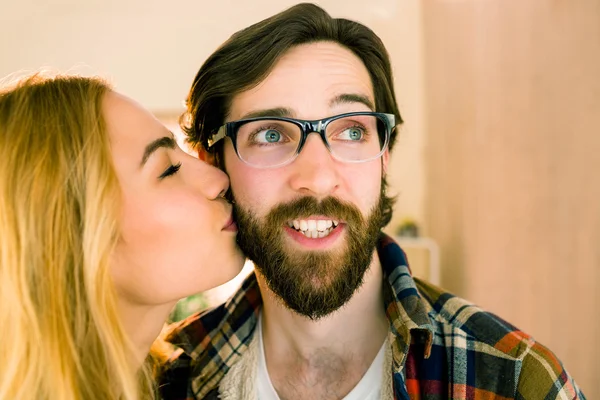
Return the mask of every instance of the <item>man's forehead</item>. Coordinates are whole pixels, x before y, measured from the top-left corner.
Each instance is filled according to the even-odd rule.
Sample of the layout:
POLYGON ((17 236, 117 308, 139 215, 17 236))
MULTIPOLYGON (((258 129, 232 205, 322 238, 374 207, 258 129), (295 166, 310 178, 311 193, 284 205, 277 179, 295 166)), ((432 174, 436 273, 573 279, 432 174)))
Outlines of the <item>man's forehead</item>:
POLYGON ((349 50, 335 43, 325 42, 298 46, 289 50, 275 65, 267 76, 255 86, 234 96, 232 100, 230 112, 231 119, 240 119, 250 115, 261 116, 263 110, 279 110, 278 116, 301 113, 306 114, 322 114, 327 109, 343 108, 348 105, 352 107, 362 105, 358 110, 374 110, 374 98, 371 77, 362 60, 349 50))

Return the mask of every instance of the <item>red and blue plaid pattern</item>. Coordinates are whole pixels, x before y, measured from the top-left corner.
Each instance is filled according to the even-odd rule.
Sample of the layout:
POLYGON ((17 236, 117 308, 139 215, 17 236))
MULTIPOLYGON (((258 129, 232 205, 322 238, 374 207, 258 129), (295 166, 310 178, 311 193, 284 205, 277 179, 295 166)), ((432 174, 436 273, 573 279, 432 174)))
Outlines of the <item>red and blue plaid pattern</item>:
MULTIPOLYGON (((389 340, 392 346, 394 391, 396 399, 427 400, 454 399, 458 400, 489 399, 585 399, 584 395, 553 353, 526 334, 496 316, 434 286, 411 276, 404 252, 392 239, 382 234, 378 247, 378 253, 388 285, 384 285, 385 308, 390 324, 389 340)), ((261 303, 260 291, 253 273, 228 302, 212 310, 192 316, 175 326, 167 340, 179 348, 168 361, 159 380, 159 388, 164 400, 217 399, 219 383, 246 350, 253 336, 261 303)))

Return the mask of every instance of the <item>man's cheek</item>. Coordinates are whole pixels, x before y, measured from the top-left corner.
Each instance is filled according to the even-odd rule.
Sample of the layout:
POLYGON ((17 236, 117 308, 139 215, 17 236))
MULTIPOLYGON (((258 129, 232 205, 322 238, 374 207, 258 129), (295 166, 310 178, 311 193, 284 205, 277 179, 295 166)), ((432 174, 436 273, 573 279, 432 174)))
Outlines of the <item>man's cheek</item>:
POLYGON ((243 208, 259 218, 263 218, 273 206, 277 204, 277 199, 272 195, 268 195, 266 191, 259 189, 257 185, 251 190, 247 187, 240 189, 238 185, 234 186, 232 181, 232 190, 236 203, 243 207, 243 208))
POLYGON ((232 198, 235 208, 241 209, 247 214, 251 215, 261 221, 264 219, 265 212, 255 206, 252 201, 248 201, 247 197, 235 190, 231 190, 232 198))

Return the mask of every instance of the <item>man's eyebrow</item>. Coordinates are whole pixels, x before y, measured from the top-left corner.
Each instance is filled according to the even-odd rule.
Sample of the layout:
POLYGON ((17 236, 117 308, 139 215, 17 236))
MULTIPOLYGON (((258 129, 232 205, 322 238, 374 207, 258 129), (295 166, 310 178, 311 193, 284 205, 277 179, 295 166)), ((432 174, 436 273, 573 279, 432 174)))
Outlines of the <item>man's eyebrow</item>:
POLYGON ((375 111, 375 107, 372 101, 366 96, 361 94, 356 94, 346 93, 338 95, 331 100, 329 106, 333 107, 339 104, 350 103, 360 103, 366 105, 371 111, 375 111))
POLYGON ((261 117, 293 117, 293 112, 291 109, 283 107, 279 107, 275 108, 260 110, 252 111, 244 115, 241 119, 245 119, 261 117))
MULTIPOLYGON (((329 103, 330 108, 339 104, 358 103, 362 104, 368 107, 371 111, 375 111, 375 107, 372 101, 367 96, 360 94, 355 94, 348 93, 335 96, 329 103)), ((244 114, 241 120, 250 118, 269 117, 293 117, 294 113, 292 109, 284 107, 278 107, 269 109, 257 110, 244 114)))
POLYGON ((143 166, 154 152, 161 148, 174 149, 177 145, 177 144, 173 136, 164 136, 149 143, 145 148, 141 162, 140 166, 143 166))

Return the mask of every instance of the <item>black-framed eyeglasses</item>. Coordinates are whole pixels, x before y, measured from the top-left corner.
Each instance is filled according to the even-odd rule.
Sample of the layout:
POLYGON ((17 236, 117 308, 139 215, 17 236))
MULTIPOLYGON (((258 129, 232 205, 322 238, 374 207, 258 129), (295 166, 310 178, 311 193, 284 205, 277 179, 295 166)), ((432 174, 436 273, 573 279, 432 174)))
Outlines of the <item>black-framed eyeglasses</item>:
POLYGON ((225 137, 229 137, 240 160, 256 168, 273 168, 283 166, 293 161, 300 153, 310 133, 318 133, 332 156, 339 161, 353 163, 367 162, 380 157, 388 146, 391 133, 395 126, 395 115, 375 112, 351 112, 317 120, 305 120, 283 117, 258 117, 229 122, 220 127, 208 140, 209 149, 225 137))

